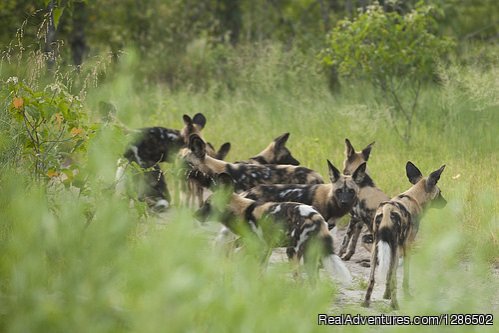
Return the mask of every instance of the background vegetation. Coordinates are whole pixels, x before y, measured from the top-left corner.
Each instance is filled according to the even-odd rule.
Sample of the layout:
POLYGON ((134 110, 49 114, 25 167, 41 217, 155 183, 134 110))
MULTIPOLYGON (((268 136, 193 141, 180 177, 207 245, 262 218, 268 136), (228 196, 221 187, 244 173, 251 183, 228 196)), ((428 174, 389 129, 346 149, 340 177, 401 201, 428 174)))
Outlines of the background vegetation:
MULTIPOLYGON (((115 167, 128 139, 123 127, 134 128, 152 125, 181 128, 181 115, 203 112, 208 120, 204 138, 217 145, 231 141, 230 161, 245 159, 261 150, 271 139, 286 131, 292 132, 288 146, 301 163, 326 175, 326 157, 341 166, 345 136, 358 148, 377 140, 369 162, 370 174, 386 193, 397 194, 408 188, 403 165, 411 159, 425 174, 445 163, 447 167, 439 183, 449 204, 443 211, 429 211, 423 220, 413 264, 415 299, 402 302, 402 314, 498 313, 499 203, 498 151, 499 99, 498 7, 494 1, 432 1, 433 9, 424 15, 434 23, 427 31, 437 39, 454 41, 442 54, 425 53, 433 63, 418 96, 418 112, 411 125, 411 140, 403 140, 392 125, 392 106, 365 77, 347 76, 333 66, 323 66, 324 53, 334 38, 342 38, 339 20, 347 18, 356 23, 371 6, 371 1, 267 1, 177 1, 6 1, 0 3, 0 97, 0 331, 62 331, 319 331, 316 313, 391 313, 385 302, 375 302, 371 311, 359 307, 360 299, 347 304, 337 303, 338 287, 326 281, 315 287, 289 279, 290 266, 277 263, 263 273, 252 257, 242 254, 226 257, 211 246, 216 224, 199 226, 193 219, 189 210, 174 206, 166 219, 149 214, 142 203, 134 201, 134 208, 113 193, 115 167)), ((383 1, 378 15, 412 15, 416 2, 383 1)), ((411 101, 409 88, 402 87, 399 94, 411 101)), ((173 177, 169 165, 164 165, 169 181, 173 177)), ((355 54, 358 44, 345 46, 355 54)), ((363 327, 344 327, 351 332, 363 327)), ((363 288, 363 279, 354 288, 363 288)))

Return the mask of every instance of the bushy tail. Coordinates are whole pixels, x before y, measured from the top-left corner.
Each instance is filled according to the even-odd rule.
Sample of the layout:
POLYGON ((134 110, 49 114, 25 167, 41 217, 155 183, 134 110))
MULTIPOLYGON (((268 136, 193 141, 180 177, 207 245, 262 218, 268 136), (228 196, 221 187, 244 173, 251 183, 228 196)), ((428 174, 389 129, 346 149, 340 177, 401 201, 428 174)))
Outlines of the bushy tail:
POLYGON ((391 253, 392 251, 390 246, 388 242, 383 241, 379 241, 377 248, 378 253, 377 255, 379 264, 377 272, 377 280, 381 282, 385 282, 387 278, 387 275, 389 270, 391 258, 391 253))
POLYGON ((350 272, 344 263, 340 258, 340 257, 334 254, 332 254, 323 258, 322 262, 325 269, 332 278, 336 280, 345 285, 350 285, 352 282, 352 276, 350 272))

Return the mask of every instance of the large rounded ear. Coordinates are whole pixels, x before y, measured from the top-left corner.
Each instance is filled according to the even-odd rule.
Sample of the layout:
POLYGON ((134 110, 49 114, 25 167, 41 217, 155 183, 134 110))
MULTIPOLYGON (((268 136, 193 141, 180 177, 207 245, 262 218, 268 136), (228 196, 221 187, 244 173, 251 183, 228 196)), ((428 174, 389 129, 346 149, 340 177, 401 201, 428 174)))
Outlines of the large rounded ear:
POLYGON ((187 126, 192 126, 193 124, 193 122, 191 118, 186 114, 184 114, 183 117, 184 124, 187 126))
POLYGON ((206 153, 206 143, 196 134, 192 134, 189 138, 189 143, 188 148, 193 152, 195 156, 201 159, 205 157, 206 153))
POLYGON ((445 165, 442 165, 439 169, 431 173, 426 180, 426 188, 427 192, 430 192, 431 190, 437 183, 440 178, 441 174, 445 168, 445 165))
POLYGON ((355 182, 355 183, 359 184, 363 181, 366 174, 366 166, 367 166, 366 162, 361 163, 354 172, 352 176, 352 178, 355 182))
POLYGON ((421 172, 412 162, 408 161, 406 165, 406 173, 408 180, 409 178, 410 183, 415 184, 423 177, 421 172))
POLYGON ((281 147, 285 145, 289 138, 290 133, 285 133, 280 136, 274 139, 276 146, 281 146, 281 147))
POLYGON ((332 183, 336 182, 340 177, 341 175, 340 171, 328 160, 327 160, 329 172, 329 176, 332 183))
POLYGON ((348 138, 346 138, 345 141, 345 155, 347 158, 351 156, 355 153, 355 150, 353 146, 348 138))
POLYGON ((372 142, 372 143, 365 147, 361 152, 363 156, 365 161, 367 162, 369 158, 372 147, 373 146, 375 142, 372 142))
POLYGON ((202 113, 198 113, 194 115, 193 120, 192 120, 194 124, 198 125, 200 129, 203 129, 205 126, 207 121, 205 117, 202 113))
POLYGON ((229 142, 225 142, 227 143, 222 144, 220 148, 216 154, 215 158, 220 160, 224 160, 231 148, 231 144, 229 142))

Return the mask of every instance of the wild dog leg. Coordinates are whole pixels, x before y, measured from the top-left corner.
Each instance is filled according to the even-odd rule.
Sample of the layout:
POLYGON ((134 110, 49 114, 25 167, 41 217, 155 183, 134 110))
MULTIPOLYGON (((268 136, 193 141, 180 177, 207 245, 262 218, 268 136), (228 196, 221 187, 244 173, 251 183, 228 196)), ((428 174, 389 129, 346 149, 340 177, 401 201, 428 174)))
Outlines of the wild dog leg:
POLYGON ((341 257, 346 251, 348 247, 348 245, 352 236, 355 231, 355 227, 358 221, 358 220, 352 217, 350 220, 347 231, 343 239, 341 247, 338 255, 341 257))
POLYGON ((350 259, 351 257, 355 252, 356 246, 363 226, 363 222, 362 221, 358 221, 355 225, 354 227, 354 231, 350 244, 349 248, 347 253, 342 259, 346 261, 350 259))
POLYGON ((286 250, 287 256, 289 261, 292 265, 293 274, 293 278, 297 281, 301 280, 300 263, 300 258, 298 257, 298 253, 295 251, 293 247, 288 247, 286 250))
POLYGON ((366 293, 364 301, 362 304, 363 307, 369 307, 371 295, 374 287, 375 281, 375 272, 377 261, 377 247, 378 245, 376 244, 371 254, 371 270, 370 274, 368 287, 366 293))

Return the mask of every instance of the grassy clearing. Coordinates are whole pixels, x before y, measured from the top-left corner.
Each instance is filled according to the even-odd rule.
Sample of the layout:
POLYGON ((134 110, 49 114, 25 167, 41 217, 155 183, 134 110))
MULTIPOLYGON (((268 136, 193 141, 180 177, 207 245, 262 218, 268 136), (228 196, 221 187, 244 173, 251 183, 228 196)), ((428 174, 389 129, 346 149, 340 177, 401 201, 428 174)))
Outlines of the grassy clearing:
MULTIPOLYGON (((302 164, 327 175, 326 158, 341 168, 345 137, 349 138, 357 149, 376 141, 369 163, 370 172, 377 184, 389 194, 397 194, 410 187, 403 168, 410 159, 426 174, 444 164, 448 165, 439 184, 449 204, 443 211, 429 211, 423 220, 412 269, 414 300, 401 302, 401 314, 476 313, 498 311, 498 278, 491 269, 499 259, 499 179, 497 171, 499 140, 496 134, 499 123, 499 74, 496 68, 483 69, 479 66, 453 67, 443 70, 441 84, 426 86, 412 143, 407 147, 390 127, 385 106, 376 102, 373 90, 361 82, 344 83, 340 93, 331 94, 323 77, 311 64, 313 59, 293 58, 275 48, 267 48, 257 57, 241 56, 234 81, 237 88, 226 88, 221 82, 212 82, 207 91, 175 90, 135 81, 133 74, 134 61, 109 71, 107 80, 84 91, 84 104, 92 121, 99 123, 98 107, 101 101, 114 103, 119 121, 132 128, 150 125, 181 128, 181 114, 205 113, 208 121, 204 134, 206 139, 217 145, 229 140, 233 147, 228 160, 241 160, 256 154, 272 139, 285 132, 291 132, 289 147, 302 164)), ((2 135, 0 190, 0 330, 5 332, 48 331, 221 331, 319 331, 317 313, 328 312, 337 295, 336 287, 327 282, 314 287, 289 279, 289 266, 281 263, 263 273, 252 257, 241 254, 227 257, 211 247, 213 233, 193 222, 190 211, 173 209, 165 226, 157 218, 141 214, 140 209, 129 209, 126 202, 114 197, 111 188, 116 162, 126 142, 126 136, 110 124, 100 124, 89 140, 87 152, 78 158, 87 184, 82 191, 62 186, 48 186, 32 183, 28 171, 14 148, 20 145, 15 136, 2 135)), ((370 312, 350 304, 343 313, 393 313, 380 302, 370 312)), ((2 127, 8 128, 9 119, 2 109, 2 127)), ((360 280, 355 288, 362 289, 365 284, 360 280)), ((349 332, 364 328, 348 327, 349 332)))

